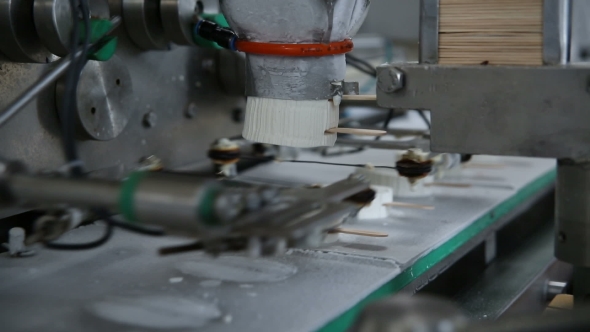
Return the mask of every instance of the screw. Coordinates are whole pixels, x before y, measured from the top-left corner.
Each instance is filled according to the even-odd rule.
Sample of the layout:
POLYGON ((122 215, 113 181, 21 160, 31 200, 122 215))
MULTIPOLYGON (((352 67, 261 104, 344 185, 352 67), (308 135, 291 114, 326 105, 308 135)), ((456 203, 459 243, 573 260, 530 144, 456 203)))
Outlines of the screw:
POLYGON ((566 241, 566 236, 564 232, 559 232, 558 237, 558 241, 561 243, 565 243, 566 241))
POLYGON ((379 72, 378 79, 378 88, 387 93, 392 93, 401 89, 404 87, 404 73, 398 68, 392 67, 387 70, 383 70, 379 72))
POLYGON ((157 120, 157 116, 154 112, 150 111, 151 112, 146 113, 143 118, 143 123, 146 128, 152 128, 156 126, 157 120))
POLYGON ((192 103, 190 103, 185 111, 185 117, 189 119, 191 119, 195 117, 197 113, 197 108, 196 104, 192 103))

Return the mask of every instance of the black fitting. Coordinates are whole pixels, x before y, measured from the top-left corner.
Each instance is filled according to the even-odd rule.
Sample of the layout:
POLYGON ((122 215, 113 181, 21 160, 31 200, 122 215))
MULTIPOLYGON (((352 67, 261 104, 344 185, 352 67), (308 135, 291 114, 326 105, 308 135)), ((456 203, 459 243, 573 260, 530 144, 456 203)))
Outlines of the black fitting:
POLYGON ((237 38, 236 34, 233 30, 223 27, 211 21, 205 20, 200 20, 195 27, 195 33, 199 36, 203 38, 216 43, 220 46, 224 48, 236 51, 236 47, 235 45, 237 38))

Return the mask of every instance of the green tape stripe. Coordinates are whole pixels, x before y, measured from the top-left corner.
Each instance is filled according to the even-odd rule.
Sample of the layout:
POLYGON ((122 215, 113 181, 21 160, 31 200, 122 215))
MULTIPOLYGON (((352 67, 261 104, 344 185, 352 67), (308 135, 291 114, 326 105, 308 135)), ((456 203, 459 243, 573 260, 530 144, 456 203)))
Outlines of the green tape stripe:
POLYGON ((394 294, 398 292, 432 267, 462 246, 472 238, 493 224, 501 218, 509 213, 536 193, 545 188, 554 182, 556 177, 556 171, 552 170, 527 185, 514 195, 494 208, 451 239, 421 258, 393 279, 383 285, 358 303, 353 307, 320 329, 319 332, 345 331, 349 329, 364 307, 369 303, 394 294))
POLYGON ((146 176, 147 172, 135 172, 130 174, 127 179, 123 181, 121 188, 119 200, 119 210, 123 216, 127 221, 132 222, 137 221, 135 211, 134 200, 134 196, 137 188, 142 179, 146 176))
POLYGON ((218 226, 219 222, 216 216, 214 209, 215 200, 218 193, 218 188, 214 187, 210 187, 205 190, 200 201, 197 205, 197 212, 199 219, 204 225, 211 226, 218 226))

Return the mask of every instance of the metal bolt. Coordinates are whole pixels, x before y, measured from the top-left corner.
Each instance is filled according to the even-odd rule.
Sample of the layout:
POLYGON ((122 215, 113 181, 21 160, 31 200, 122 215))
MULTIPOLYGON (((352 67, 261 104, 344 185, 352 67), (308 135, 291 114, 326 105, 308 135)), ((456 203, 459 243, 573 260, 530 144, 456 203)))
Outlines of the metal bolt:
POLYGON ((197 113, 197 108, 196 104, 192 103, 190 103, 185 111, 185 114, 186 118, 191 119, 195 117, 197 113))
POLYGON ((148 128, 152 128, 156 126, 157 120, 157 116, 154 112, 150 111, 151 112, 146 113, 143 118, 143 122, 144 126, 148 128))
POLYGON ((398 68, 392 67, 387 70, 383 70, 379 72, 378 79, 378 85, 379 89, 387 93, 392 93, 401 89, 404 87, 404 73, 398 68))

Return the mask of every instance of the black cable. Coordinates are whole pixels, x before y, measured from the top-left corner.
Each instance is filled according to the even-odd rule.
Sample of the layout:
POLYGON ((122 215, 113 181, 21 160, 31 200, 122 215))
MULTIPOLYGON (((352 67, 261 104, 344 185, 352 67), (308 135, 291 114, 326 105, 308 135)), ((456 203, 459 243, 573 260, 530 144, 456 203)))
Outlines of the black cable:
POLYGON ((370 71, 368 71, 364 68, 355 63, 347 61, 347 64, 355 68, 363 73, 373 77, 377 77, 370 71))
POLYGON ((368 62, 351 54, 347 54, 346 57, 346 63, 350 65, 364 73, 370 76, 375 77, 377 76, 376 68, 368 62))
MULTIPOLYGON (((394 115, 394 109, 389 109, 387 116, 384 121, 382 128, 385 131, 387 131, 389 124, 391 121, 394 115)), ((378 136, 373 140, 378 141, 380 140, 382 136, 378 136)))
POLYGON ((103 235, 99 238, 91 242, 83 243, 64 243, 48 242, 44 243, 45 247, 52 249, 59 250, 86 250, 96 248, 106 243, 112 236, 114 227, 111 223, 107 222, 105 231, 103 235))
MULTIPOLYGON (((247 159, 263 159, 271 161, 281 162, 298 163, 312 164, 331 165, 335 166, 358 167, 364 167, 367 165, 363 164, 354 164, 338 163, 326 162, 314 161, 292 160, 284 160, 272 158, 264 158, 255 157, 243 156, 240 158, 247 159)), ((397 168, 394 166, 373 166, 374 168, 395 169, 397 168)))
POLYGON ((65 159, 70 163, 78 159, 77 156, 77 151, 70 141, 70 137, 73 136, 73 127, 71 124, 71 119, 70 110, 76 99, 71 97, 76 94, 75 77, 77 73, 78 61, 75 57, 78 51, 78 41, 79 37, 78 24, 79 11, 75 0, 69 0, 72 11, 73 28, 70 37, 70 56, 72 60, 65 77, 65 91, 60 114, 60 118, 62 126, 62 137, 65 159))
POLYGON ((136 225, 129 223, 117 221, 111 218, 108 218, 108 222, 112 225, 118 228, 124 229, 132 232, 144 235, 153 236, 165 236, 165 232, 162 228, 148 227, 144 227, 136 225))
POLYGON ((420 110, 416 110, 426 125, 428 129, 431 129, 431 123, 429 119, 426 116, 424 112, 425 111, 420 110))

